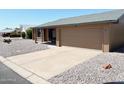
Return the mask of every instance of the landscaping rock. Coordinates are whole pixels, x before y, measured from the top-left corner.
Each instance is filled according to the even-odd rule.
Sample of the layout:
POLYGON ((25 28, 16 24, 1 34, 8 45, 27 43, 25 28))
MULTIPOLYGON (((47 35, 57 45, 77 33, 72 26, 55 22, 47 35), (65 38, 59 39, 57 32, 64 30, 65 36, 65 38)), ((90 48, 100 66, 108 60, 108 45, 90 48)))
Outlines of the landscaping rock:
POLYGON ((2 41, 9 44, 11 41, 11 39, 5 39, 2 41))
POLYGON ((105 64, 101 66, 105 69, 109 69, 112 68, 112 65, 110 64, 105 64))

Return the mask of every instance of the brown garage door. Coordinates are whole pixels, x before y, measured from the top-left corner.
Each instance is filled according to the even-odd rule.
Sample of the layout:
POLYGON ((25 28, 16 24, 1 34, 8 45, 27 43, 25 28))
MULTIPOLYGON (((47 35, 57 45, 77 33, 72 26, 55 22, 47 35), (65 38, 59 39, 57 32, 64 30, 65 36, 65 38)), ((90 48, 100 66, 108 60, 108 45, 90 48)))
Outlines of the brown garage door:
POLYGON ((85 48, 96 49, 100 49, 101 51, 102 47, 102 31, 99 29, 93 29, 95 28, 91 29, 75 28, 76 29, 72 28, 65 28, 67 29, 62 29, 61 34, 61 40, 62 40, 61 42, 62 46, 66 46, 79 47, 85 48))

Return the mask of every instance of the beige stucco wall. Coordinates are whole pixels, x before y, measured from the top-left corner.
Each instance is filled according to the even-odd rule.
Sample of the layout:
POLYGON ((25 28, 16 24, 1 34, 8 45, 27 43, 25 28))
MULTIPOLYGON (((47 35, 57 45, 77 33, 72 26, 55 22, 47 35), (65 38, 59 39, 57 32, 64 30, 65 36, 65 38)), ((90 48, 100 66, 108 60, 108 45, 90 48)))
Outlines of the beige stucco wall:
POLYGON ((117 48, 122 45, 124 45, 124 16, 122 17, 120 18, 122 19, 120 19, 118 24, 113 24, 111 25, 110 38, 110 49, 112 50, 117 48))
POLYGON ((80 47, 84 48, 97 49, 102 50, 103 39, 104 25, 82 25, 80 26, 71 26, 61 27, 61 45, 64 46, 80 47))
POLYGON ((59 48, 61 45, 61 29, 57 28, 56 29, 56 44, 59 48))
MULTIPOLYGON (((109 52, 110 42, 110 28, 109 24, 102 24, 98 23, 100 24, 89 24, 91 25, 87 24, 77 25, 71 26, 73 25, 67 26, 62 26, 54 27, 52 28, 56 28, 56 45, 60 47, 60 46, 64 46, 79 47, 83 48, 96 49, 101 50, 105 52, 109 52)), ((47 29, 49 29, 48 27, 47 29)))

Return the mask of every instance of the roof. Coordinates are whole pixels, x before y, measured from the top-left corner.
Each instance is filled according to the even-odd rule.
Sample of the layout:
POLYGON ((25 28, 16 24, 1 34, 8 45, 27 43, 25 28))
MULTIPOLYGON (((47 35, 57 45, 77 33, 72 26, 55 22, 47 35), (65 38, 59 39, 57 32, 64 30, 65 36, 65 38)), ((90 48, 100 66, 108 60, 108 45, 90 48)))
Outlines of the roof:
POLYGON ((49 22, 35 27, 47 27, 56 26, 69 25, 73 25, 86 23, 90 23, 105 22, 117 22, 124 13, 124 10, 120 9, 122 10, 114 10, 102 13, 92 14, 88 15, 84 15, 80 16, 67 18, 61 19, 55 21, 49 22))
POLYGON ((0 31, 0 32, 5 33, 13 32, 15 30, 10 28, 6 28, 1 30, 0 31))

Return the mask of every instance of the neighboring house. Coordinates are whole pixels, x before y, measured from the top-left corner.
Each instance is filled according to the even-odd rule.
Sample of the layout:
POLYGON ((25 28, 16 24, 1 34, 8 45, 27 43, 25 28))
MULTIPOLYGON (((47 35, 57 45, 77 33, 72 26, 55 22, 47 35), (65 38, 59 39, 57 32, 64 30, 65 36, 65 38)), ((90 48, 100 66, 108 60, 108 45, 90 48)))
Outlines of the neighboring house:
POLYGON ((0 36, 2 36, 4 34, 9 34, 14 31, 16 30, 11 28, 10 28, 7 28, 0 30, 0 36))
POLYGON ((15 28, 15 32, 18 33, 22 32, 21 31, 21 29, 19 28, 15 28))
POLYGON ((77 47, 93 49, 101 50, 104 52, 108 52, 122 45, 124 45, 124 10, 114 10, 107 12, 94 14, 86 15, 75 17, 68 18, 62 19, 57 20, 52 22, 49 22, 45 24, 40 25, 34 28, 33 29, 33 33, 32 35, 34 40, 37 40, 37 28, 38 30, 39 28, 42 33, 42 42, 55 42, 57 46, 66 46, 77 47))

